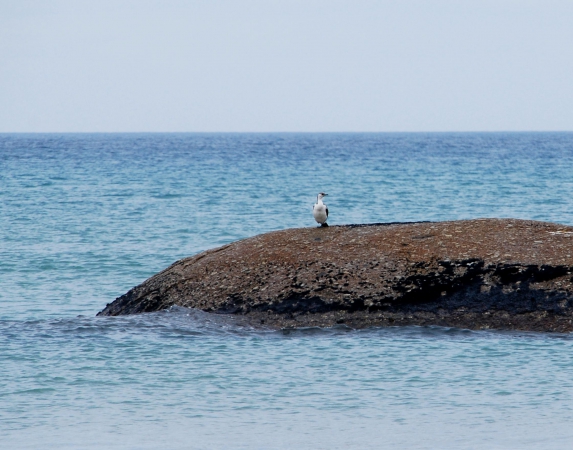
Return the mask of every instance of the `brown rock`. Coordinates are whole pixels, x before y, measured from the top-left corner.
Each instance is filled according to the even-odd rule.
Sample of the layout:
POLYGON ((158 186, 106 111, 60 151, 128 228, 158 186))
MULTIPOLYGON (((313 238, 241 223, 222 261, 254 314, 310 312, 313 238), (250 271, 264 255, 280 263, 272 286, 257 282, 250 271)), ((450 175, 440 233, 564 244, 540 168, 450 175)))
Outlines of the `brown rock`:
POLYGON ((509 219, 480 219, 463 221, 336 226, 283 230, 249 238, 181 260, 107 305, 98 315, 120 315, 161 310, 175 305, 219 313, 242 314, 256 324, 275 327, 330 326, 340 322, 352 327, 395 325, 437 325, 479 329, 487 328, 569 332, 573 330, 573 227, 549 223, 509 219))

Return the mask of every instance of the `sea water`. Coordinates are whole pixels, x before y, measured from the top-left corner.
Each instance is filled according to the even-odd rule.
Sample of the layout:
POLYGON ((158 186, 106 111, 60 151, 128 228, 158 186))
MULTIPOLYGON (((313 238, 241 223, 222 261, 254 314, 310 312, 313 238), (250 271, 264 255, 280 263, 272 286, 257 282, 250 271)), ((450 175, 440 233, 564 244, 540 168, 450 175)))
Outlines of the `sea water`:
POLYGON ((180 258, 256 234, 286 228, 315 226, 311 211, 317 192, 326 191, 331 224, 509 217, 573 224, 573 133, 416 133, 404 134, 0 134, 0 449, 293 449, 573 449, 573 335, 516 332, 474 331, 436 327, 414 327, 353 330, 343 327, 276 331, 249 328, 240 319, 180 308, 155 313, 120 317, 94 317, 108 302, 180 258))

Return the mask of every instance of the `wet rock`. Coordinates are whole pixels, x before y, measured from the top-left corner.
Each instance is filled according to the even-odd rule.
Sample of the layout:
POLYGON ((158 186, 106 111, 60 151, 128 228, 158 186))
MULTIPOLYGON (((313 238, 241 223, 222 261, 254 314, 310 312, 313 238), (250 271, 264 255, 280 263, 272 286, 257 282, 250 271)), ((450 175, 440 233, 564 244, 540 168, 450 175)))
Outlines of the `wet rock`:
POLYGON ((508 219, 480 219, 465 221, 356 225, 282 230, 249 238, 181 260, 107 305, 98 315, 117 315, 156 311, 176 305, 218 313, 243 315, 254 323, 272 327, 331 326, 340 322, 352 327, 411 325, 437 325, 479 329, 509 329, 568 332, 573 330, 573 227, 549 223, 508 219))

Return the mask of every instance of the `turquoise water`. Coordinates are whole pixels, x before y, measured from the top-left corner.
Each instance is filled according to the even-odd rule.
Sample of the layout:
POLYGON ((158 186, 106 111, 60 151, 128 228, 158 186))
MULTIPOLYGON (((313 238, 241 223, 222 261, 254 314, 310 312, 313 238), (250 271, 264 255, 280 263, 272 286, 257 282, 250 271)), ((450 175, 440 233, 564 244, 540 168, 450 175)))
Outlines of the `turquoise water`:
POLYGON ((2 448, 233 449, 347 448, 462 449, 564 449, 573 447, 573 340, 570 335, 490 332, 414 327, 353 331, 343 327, 280 332, 250 329, 235 318, 182 309, 132 317, 94 318, 108 302, 181 257, 270 230, 315 225, 310 211, 317 191, 329 192, 330 224, 423 220, 448 220, 481 217, 515 217, 573 224, 573 133, 421 134, 222 134, 0 135, 0 440, 2 448))

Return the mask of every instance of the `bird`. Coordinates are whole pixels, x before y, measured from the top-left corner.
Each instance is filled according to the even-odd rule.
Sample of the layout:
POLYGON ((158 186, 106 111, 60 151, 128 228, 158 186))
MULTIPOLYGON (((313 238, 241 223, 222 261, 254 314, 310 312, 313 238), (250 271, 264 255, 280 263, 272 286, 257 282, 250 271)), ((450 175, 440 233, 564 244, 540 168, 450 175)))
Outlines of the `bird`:
POLYGON ((313 215, 315 220, 323 227, 327 227, 328 225, 326 222, 329 214, 328 207, 323 203, 322 199, 329 194, 327 194, 322 192, 317 195, 317 203, 313 207, 313 215))

